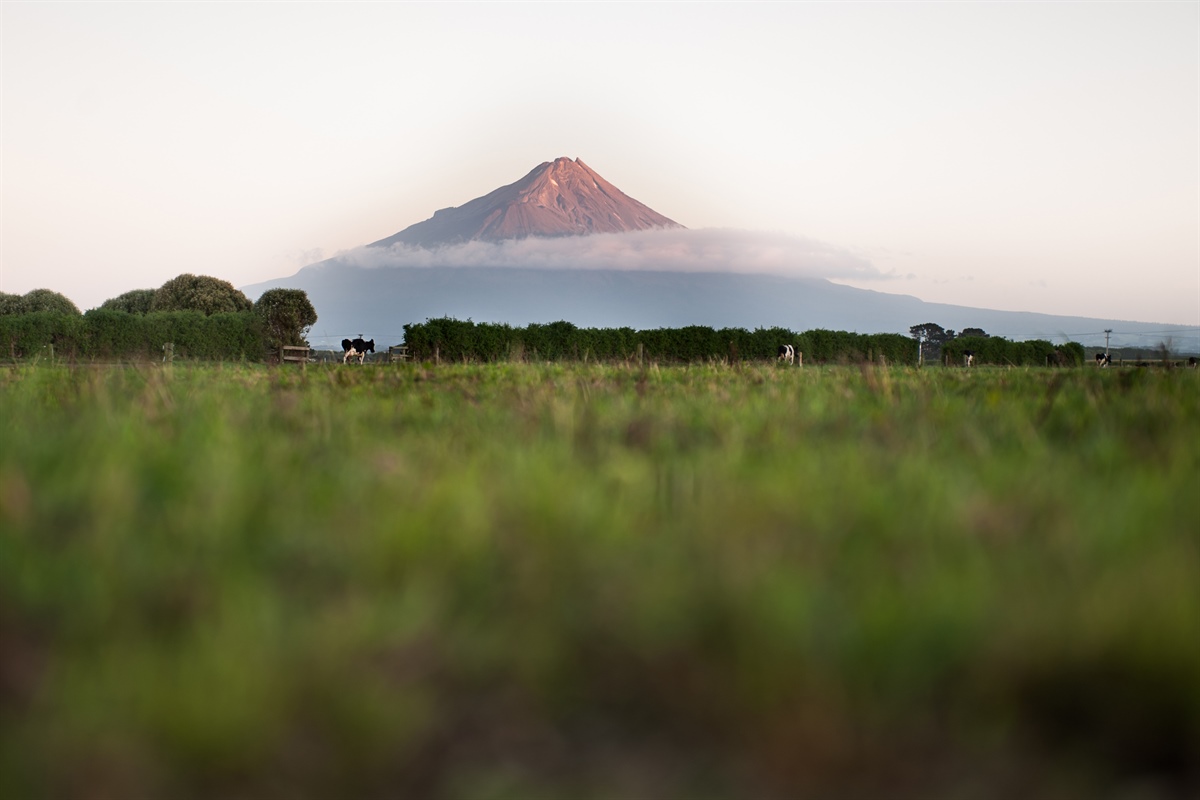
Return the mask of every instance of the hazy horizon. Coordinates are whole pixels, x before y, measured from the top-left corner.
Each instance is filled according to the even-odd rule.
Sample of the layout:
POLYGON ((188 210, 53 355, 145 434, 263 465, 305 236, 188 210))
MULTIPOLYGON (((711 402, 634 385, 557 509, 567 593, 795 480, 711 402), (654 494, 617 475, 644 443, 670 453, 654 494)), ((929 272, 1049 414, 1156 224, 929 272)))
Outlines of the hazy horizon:
MULTIPOLYGON (((542 161, 577 156, 627 194, 693 230, 676 245, 702 259, 760 264, 940 304, 1200 326, 1200 3, 727 3, 558 4, 310 3, 6 3, 0 4, 0 292, 53 288, 87 309, 132 289, 153 288, 183 272, 209 274, 242 287, 293 274, 306 265, 359 248, 518 179, 542 161)), ((615 256, 625 265, 657 256, 644 240, 615 247, 602 241, 569 246, 592 264, 615 256)), ((520 256, 516 244, 492 258, 520 256)))

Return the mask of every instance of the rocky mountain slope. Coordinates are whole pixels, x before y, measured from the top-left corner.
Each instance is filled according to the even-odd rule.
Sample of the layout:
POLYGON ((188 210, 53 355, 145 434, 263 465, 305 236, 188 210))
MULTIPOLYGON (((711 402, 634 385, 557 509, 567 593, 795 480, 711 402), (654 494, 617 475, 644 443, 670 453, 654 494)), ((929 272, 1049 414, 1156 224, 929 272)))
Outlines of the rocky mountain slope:
POLYGON ((540 164, 520 180, 456 207, 439 210, 430 218, 368 246, 385 247, 398 243, 429 248, 475 240, 496 241, 534 236, 549 237, 623 232, 682 226, 622 192, 581 161, 563 157, 540 164))

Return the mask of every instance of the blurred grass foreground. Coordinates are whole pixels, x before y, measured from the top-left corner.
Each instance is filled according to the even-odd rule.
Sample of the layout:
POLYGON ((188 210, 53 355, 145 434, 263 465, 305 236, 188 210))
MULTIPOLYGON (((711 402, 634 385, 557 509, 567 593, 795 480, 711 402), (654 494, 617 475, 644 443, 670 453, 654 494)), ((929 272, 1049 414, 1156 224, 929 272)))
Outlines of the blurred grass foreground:
POLYGON ((0 797, 422 798, 1196 797, 1200 792, 1200 383, 1196 370, 901 369, 837 367, 403 364, 396 366, 278 368, 206 365, 100 367, 18 366, 0 371, 0 797))

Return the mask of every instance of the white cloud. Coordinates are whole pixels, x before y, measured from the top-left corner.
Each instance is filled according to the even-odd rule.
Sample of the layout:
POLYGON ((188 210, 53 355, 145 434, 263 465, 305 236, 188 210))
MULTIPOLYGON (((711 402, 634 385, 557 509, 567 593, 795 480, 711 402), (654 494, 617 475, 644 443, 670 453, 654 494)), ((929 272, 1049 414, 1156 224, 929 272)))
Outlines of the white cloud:
POLYGON ((430 249, 399 244, 389 247, 363 247, 338 254, 334 260, 345 265, 367 268, 501 267, 558 270, 610 270, 732 273, 842 279, 885 280, 895 276, 883 274, 869 261, 848 251, 822 242, 787 234, 711 228, 695 230, 675 229, 557 238, 532 238, 494 242, 476 241, 430 249))

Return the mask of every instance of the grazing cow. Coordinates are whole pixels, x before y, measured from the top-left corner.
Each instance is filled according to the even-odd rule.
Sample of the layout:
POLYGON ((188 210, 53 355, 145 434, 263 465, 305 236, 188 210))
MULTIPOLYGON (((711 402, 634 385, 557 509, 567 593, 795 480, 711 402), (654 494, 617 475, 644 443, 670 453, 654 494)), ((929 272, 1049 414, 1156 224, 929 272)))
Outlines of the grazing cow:
POLYGON ((973 351, 968 350, 964 352, 964 366, 969 368, 973 366, 974 360, 974 355, 973 351))
POLYGON ((343 363, 346 363, 349 359, 357 357, 359 364, 363 363, 367 352, 374 353, 374 339, 364 341, 361 336, 353 340, 347 339, 342 339, 342 345, 344 352, 343 363))
POLYGON ((1096 353, 1095 359, 1097 366, 1102 368, 1111 366, 1111 355, 1104 353, 1096 353))
POLYGON ((794 364, 795 360, 795 350, 793 346, 789 344, 780 345, 778 349, 778 361, 785 362, 789 364, 794 364))
POLYGON ((1196 368, 1198 364, 1198 360, 1196 356, 1193 356, 1188 358, 1188 366, 1191 368, 1196 368))

